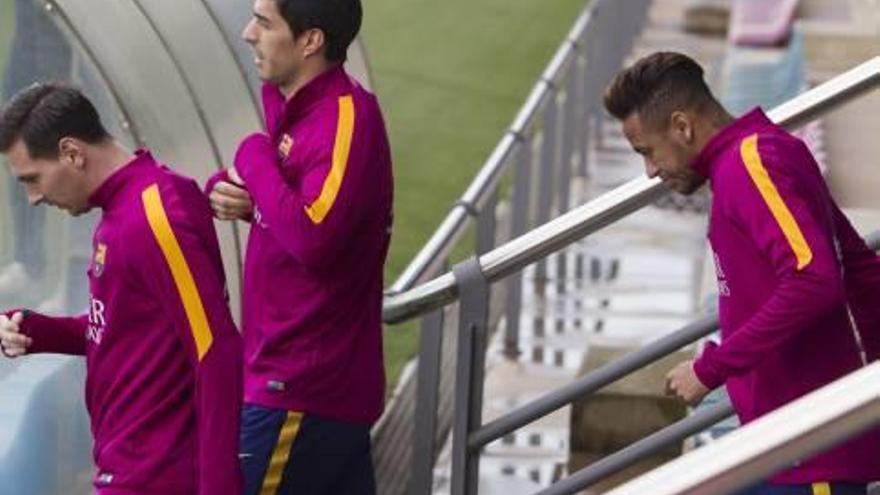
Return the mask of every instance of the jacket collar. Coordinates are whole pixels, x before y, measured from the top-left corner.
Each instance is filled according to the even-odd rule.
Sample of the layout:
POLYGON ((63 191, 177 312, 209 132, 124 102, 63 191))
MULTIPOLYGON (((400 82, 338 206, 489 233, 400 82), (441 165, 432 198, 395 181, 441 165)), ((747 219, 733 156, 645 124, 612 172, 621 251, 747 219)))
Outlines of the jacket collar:
POLYGON ((717 158, 735 142, 739 141, 745 135, 755 132, 759 129, 773 124, 760 107, 757 107, 735 120, 722 129, 714 136, 710 140, 697 156, 692 165, 696 172, 705 177, 711 177, 718 162, 717 158))
POLYGON ((89 204, 94 207, 98 207, 104 210, 112 208, 121 198, 121 193, 143 169, 145 167, 156 163, 149 151, 145 149, 138 149, 131 160, 111 174, 89 197, 89 204))
POLYGON ((278 86, 268 83, 264 84, 262 90, 267 129, 270 135, 274 137, 310 111, 314 106, 327 97, 340 95, 350 91, 354 83, 341 65, 337 65, 328 69, 310 81, 296 92, 293 97, 286 101, 278 86))

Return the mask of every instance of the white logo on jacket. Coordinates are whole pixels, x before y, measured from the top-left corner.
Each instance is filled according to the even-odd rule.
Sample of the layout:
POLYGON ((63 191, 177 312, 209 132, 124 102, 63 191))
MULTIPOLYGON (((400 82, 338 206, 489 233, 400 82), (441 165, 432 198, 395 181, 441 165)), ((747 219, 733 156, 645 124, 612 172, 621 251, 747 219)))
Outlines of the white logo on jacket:
POLYGON ((725 273, 722 268, 719 256, 713 250, 714 261, 716 273, 718 287, 719 297, 727 297, 731 295, 731 293, 725 273))
POLYGON ((86 337, 87 340, 93 342, 97 345, 100 345, 102 340, 104 331, 106 326, 105 309, 106 307, 104 303, 90 294, 89 319, 86 337))
POLYGON ((258 207, 255 206, 254 209, 253 216, 254 222, 258 225, 263 228, 268 228, 268 225, 263 221, 263 217, 258 207))

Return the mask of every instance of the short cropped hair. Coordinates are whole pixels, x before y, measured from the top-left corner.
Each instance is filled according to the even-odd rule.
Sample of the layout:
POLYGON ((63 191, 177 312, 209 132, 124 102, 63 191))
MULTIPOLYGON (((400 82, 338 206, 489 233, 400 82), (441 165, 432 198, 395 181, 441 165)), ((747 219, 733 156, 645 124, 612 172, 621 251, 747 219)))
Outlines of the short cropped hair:
POLYGON ((619 73, 607 88, 604 95, 604 105, 608 112, 618 120, 624 120, 633 114, 637 114, 643 123, 655 127, 666 127, 670 115, 677 110, 701 110, 712 104, 718 104, 704 80, 704 72, 701 66, 688 56, 674 52, 657 52, 638 60, 635 64, 619 73))
POLYGON ((328 61, 337 62, 344 62, 347 57, 347 50, 359 32, 362 20, 362 8, 360 0, 275 0, 280 13, 287 23, 295 37, 310 29, 320 29, 324 34, 326 48, 325 56, 328 61))
POLYGON ((66 84, 50 82, 51 83, 36 83, 16 94, 0 111, 0 152, 6 153, 21 137, 31 158, 38 159, 50 159, 57 158, 59 154, 58 142, 64 137, 73 137, 91 144, 98 144, 110 138, 93 104, 77 89, 66 84))

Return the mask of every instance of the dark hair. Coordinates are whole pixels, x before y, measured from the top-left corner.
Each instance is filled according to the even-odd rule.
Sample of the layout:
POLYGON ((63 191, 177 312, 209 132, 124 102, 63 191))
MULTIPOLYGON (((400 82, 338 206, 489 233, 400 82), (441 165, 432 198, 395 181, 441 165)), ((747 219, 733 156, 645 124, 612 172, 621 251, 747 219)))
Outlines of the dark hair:
POLYGON ((31 158, 41 158, 48 159, 57 158, 59 153, 58 144, 62 138, 73 137, 91 144, 97 144, 111 137, 102 124, 94 106, 78 89, 59 83, 36 83, 13 96, 0 112, 0 152, 7 153, 19 138, 23 140, 31 158))
POLYGON ((635 112, 644 123, 655 126, 665 125, 673 111, 688 109, 702 110, 709 104, 718 104, 704 80, 702 67, 688 56, 674 52, 658 52, 638 60, 635 64, 619 73, 607 88, 604 95, 604 104, 609 113, 619 120, 624 120, 635 112))
POLYGON ((281 15, 286 20, 295 38, 309 29, 319 29, 324 33, 326 49, 325 56, 328 61, 342 62, 346 60, 348 48, 359 32, 362 20, 362 9, 360 0, 275 0, 281 15))

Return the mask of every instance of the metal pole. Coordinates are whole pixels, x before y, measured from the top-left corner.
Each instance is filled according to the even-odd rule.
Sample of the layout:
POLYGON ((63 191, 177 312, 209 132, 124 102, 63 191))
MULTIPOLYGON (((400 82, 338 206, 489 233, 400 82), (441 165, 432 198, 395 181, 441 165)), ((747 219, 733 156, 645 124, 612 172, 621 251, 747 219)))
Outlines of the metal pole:
MULTIPOLYGON (((574 165, 575 175, 586 178, 586 147, 587 135, 584 124, 585 104, 585 88, 586 80, 584 67, 585 55, 587 49, 585 45, 586 36, 582 35, 578 42, 579 50, 578 55, 572 63, 572 83, 571 87, 573 120, 573 141, 572 145, 575 161, 574 165)), ((579 201, 576 197, 575 202, 579 201)))
POLYGON ((471 449, 477 449, 570 403, 577 398, 584 397, 621 378, 688 345, 718 329, 718 316, 708 316, 695 321, 681 329, 657 340, 638 350, 628 354, 594 370, 585 376, 563 387, 550 392, 535 400, 481 427, 471 436, 470 443, 471 449))
POLYGON ((484 207, 481 209, 476 226, 477 230, 477 235, 476 254, 481 255, 491 250, 495 247, 495 242, 497 226, 496 215, 496 210, 498 202, 498 190, 496 187, 490 195, 484 207))
MULTIPOLYGON (((577 110, 574 106, 576 100, 574 96, 577 89, 576 83, 577 59, 569 67, 569 72, 564 95, 561 138, 560 149, 558 191, 557 195, 559 212, 563 213, 568 211, 570 207, 570 201, 574 131, 577 110)), ((558 253, 556 263, 556 284, 558 293, 565 293, 568 270, 568 250, 563 249, 558 253)))
POLYGON ((566 212, 570 207, 570 194, 571 188, 573 144, 577 109, 575 108, 576 98, 576 76, 578 67, 576 59, 569 67, 569 73, 565 85, 563 104, 563 111, 561 123, 562 127, 560 142, 558 193, 558 201, 557 206, 560 213, 566 212))
MULTIPOLYGON (((538 167, 539 184, 538 208, 536 218, 536 222, 540 224, 546 223, 551 217, 553 197, 553 187, 555 166, 558 155, 558 136, 557 132, 558 122, 558 109, 557 94, 554 88, 551 93, 551 97, 547 102, 544 113, 540 160, 538 167)), ((547 276, 546 265, 546 259, 541 259, 536 263, 535 276, 536 280, 540 282, 546 281, 547 276)))
MULTIPOLYGON (((526 232, 529 220, 531 181, 531 167, 533 156, 531 144, 527 141, 521 145, 517 160, 512 197, 511 237, 518 237, 526 232)), ((522 272, 518 271, 509 278, 506 299, 506 323, 504 343, 504 352, 505 356, 512 358, 519 354, 519 336, 522 293, 522 272)))
POLYGON ((601 114, 601 96, 603 89, 603 66, 602 59, 608 57, 602 50, 603 42, 599 36, 602 30, 600 21, 601 17, 595 14, 596 26, 585 34, 585 74, 582 89, 583 95, 582 118, 585 137, 580 150, 584 154, 583 173, 585 177, 590 177, 589 161, 591 148, 598 150, 602 142, 598 140, 597 121, 597 115, 601 114))
POLYGON ((422 319, 419 356, 417 371, 418 375, 417 394, 415 413, 415 432, 413 436, 412 468, 408 494, 413 495, 429 494, 433 488, 433 471, 435 459, 438 400, 438 389, 440 381, 444 316, 444 309, 439 309, 428 314, 422 319))
POLYGON ((488 282, 475 256, 467 261, 455 266, 453 270, 461 295, 456 377, 455 388, 455 414, 453 430, 451 495, 475 495, 478 487, 479 449, 471 450, 468 446, 468 437, 472 429, 481 424, 485 350, 488 315, 488 282))

